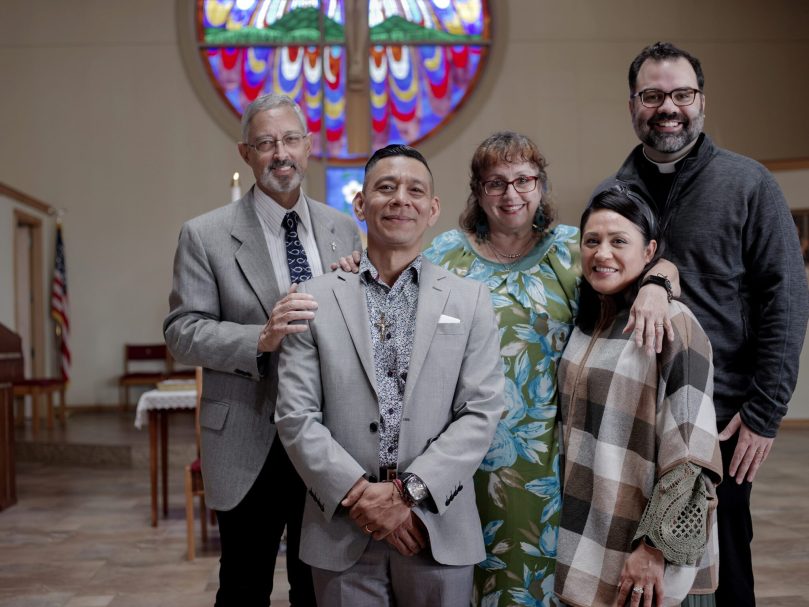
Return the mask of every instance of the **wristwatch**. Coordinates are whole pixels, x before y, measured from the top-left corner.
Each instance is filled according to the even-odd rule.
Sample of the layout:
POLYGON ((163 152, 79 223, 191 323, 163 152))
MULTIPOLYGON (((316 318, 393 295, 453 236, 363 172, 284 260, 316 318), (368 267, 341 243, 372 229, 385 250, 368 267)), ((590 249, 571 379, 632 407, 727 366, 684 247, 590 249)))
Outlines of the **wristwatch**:
POLYGON ((404 495, 408 505, 413 506, 420 504, 429 497, 429 491, 425 483, 416 475, 412 473, 405 473, 400 476, 402 482, 404 495))
POLYGON ((671 302, 673 298, 672 286, 667 276, 662 274, 658 274, 656 275, 648 275, 643 281, 641 286, 645 286, 648 284, 656 285, 664 288, 667 294, 668 302, 671 302))

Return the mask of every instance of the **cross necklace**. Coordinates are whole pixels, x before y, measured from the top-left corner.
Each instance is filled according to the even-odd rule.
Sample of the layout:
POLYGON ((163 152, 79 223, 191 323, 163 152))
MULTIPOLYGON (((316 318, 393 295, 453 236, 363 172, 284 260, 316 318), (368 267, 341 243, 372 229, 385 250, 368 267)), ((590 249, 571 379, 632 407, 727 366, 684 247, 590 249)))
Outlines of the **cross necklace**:
POLYGON ((381 339, 385 339, 386 330, 392 326, 392 323, 387 323, 385 317, 385 312, 380 313, 380 317, 378 321, 374 324, 379 330, 381 339))

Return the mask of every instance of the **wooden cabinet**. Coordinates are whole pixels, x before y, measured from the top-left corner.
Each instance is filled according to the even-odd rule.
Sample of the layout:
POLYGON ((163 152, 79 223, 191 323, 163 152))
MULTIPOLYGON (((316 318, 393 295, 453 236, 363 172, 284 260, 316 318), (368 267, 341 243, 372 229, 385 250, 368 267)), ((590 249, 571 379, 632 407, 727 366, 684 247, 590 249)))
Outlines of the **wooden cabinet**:
POLYGON ((16 503, 16 491, 14 445, 13 392, 11 383, 0 383, 0 512, 16 503))
POLYGON ((14 421, 13 412, 14 399, 12 381, 22 378, 23 374, 23 363, 20 337, 0 323, 0 511, 14 505, 16 500, 14 421))

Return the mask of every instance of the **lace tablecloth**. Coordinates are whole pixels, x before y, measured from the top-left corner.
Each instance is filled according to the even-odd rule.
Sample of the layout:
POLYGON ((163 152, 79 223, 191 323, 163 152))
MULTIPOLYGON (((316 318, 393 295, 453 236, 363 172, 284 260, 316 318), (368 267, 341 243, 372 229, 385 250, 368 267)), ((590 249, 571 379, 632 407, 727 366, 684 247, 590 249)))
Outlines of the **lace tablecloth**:
POLYGON ((196 399, 197 395, 196 390, 151 390, 144 393, 138 401, 134 425, 138 430, 148 424, 148 411, 158 409, 194 409, 196 406, 196 399))

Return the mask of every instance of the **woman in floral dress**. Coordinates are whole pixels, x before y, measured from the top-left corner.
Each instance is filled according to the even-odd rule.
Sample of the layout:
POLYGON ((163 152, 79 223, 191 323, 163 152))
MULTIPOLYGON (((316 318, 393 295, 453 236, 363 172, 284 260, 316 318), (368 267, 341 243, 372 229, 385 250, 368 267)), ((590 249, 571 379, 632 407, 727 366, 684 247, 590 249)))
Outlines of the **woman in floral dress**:
POLYGON ((489 137, 478 147, 472 159, 469 200, 461 219, 461 230, 452 230, 436 237, 424 254, 429 260, 462 276, 484 282, 490 289, 500 327, 502 356, 506 378, 507 410, 499 424, 492 445, 474 480, 488 558, 476 567, 473 598, 475 605, 550 605, 553 594, 555 561, 560 505, 556 378, 557 365, 573 326, 580 274, 578 229, 562 224, 550 229, 554 213, 547 196, 546 160, 531 140, 515 132, 500 132, 489 137))

